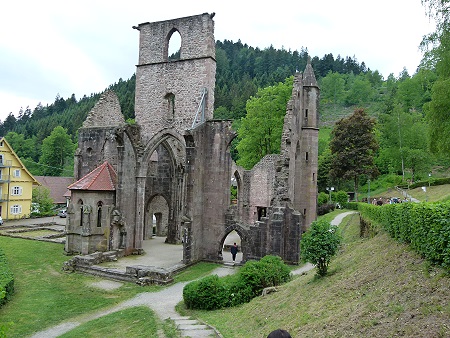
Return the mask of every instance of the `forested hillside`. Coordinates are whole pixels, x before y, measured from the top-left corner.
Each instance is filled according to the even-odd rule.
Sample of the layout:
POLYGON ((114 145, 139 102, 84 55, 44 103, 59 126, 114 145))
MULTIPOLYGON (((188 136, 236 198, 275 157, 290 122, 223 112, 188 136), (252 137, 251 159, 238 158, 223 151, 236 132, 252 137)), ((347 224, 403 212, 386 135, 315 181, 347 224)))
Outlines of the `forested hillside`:
MULTIPOLYGON (((426 121, 422 110, 425 103, 430 102, 432 85, 436 79, 435 71, 423 69, 411 76, 404 70, 399 70, 399 75, 392 74, 385 80, 377 70, 372 70, 354 57, 327 54, 322 57, 311 57, 306 50, 297 51, 269 48, 262 50, 242 43, 225 40, 216 42, 217 67, 214 117, 220 119, 230 119, 235 121, 234 126, 239 132, 233 146, 233 157, 239 164, 239 158, 253 158, 250 162, 240 161, 244 167, 250 167, 266 154, 279 152, 279 142, 275 141, 257 150, 257 154, 246 154, 248 147, 238 146, 248 136, 240 126, 250 122, 258 108, 267 99, 267 95, 282 95, 283 99, 275 111, 266 114, 283 117, 292 86, 291 76, 298 71, 303 71, 309 57, 321 89, 320 110, 320 124, 321 130, 319 163, 323 167, 319 175, 329 170, 329 131, 339 119, 352 114, 357 107, 362 107, 369 115, 378 118, 377 132, 380 148, 376 161, 381 174, 398 173, 413 170, 419 175, 426 173, 437 160, 429 155, 429 141, 426 121)), ((33 109, 29 107, 17 115, 10 114, 0 125, 0 135, 5 135, 15 150, 34 174, 71 176, 78 129, 102 93, 93 93, 78 100, 75 96, 64 98, 57 95, 54 103, 46 106, 39 105, 33 109), (51 148, 66 143, 64 150, 51 148), (67 140, 71 141, 71 147, 67 147, 67 140)), ((134 117, 134 102, 135 74, 126 80, 120 79, 106 89, 113 89, 118 96, 125 119, 131 121, 134 117)), ((282 119, 278 118, 274 125, 274 139, 281 133, 282 119)), ((328 176, 320 182, 331 182, 328 176)), ((260 134, 265 135, 267 131, 261 130, 260 134)))

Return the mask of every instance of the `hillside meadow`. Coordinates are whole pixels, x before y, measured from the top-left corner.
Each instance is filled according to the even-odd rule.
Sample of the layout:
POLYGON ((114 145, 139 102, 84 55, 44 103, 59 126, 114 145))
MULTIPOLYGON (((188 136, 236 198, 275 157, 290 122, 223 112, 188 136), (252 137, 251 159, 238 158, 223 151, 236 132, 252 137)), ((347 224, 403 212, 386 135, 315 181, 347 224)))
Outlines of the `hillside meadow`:
POLYGON ((328 277, 317 278, 314 270, 279 288, 278 292, 255 299, 249 303, 235 308, 209 312, 205 311, 187 311, 181 303, 179 308, 184 314, 199 318, 216 327, 226 337, 264 337, 274 329, 283 328, 289 331, 293 337, 437 337, 450 337, 450 281, 448 272, 432 266, 413 252, 405 245, 397 243, 384 232, 380 232, 372 238, 359 238, 359 216, 355 214, 346 218, 341 226, 344 242, 339 254, 331 263, 328 277))
MULTIPOLYGON (((339 255, 331 262, 328 277, 317 278, 314 270, 296 277, 292 281, 278 288, 278 292, 257 298, 241 306, 214 311, 187 311, 181 302, 177 310, 186 315, 198 318, 216 327, 224 337, 266 337, 268 333, 277 328, 287 329, 293 337, 450 337, 450 286, 449 273, 430 265, 404 245, 394 241, 385 233, 381 231, 372 238, 359 238, 359 216, 354 214, 345 218, 340 226, 344 239, 339 255)), ((16 293, 12 301, 0 309, 0 323, 12 323, 6 337, 24 337, 44 328, 65 321, 88 317, 100 309, 106 309, 141 292, 160 290, 161 287, 144 288, 126 283, 120 288, 110 292, 90 287, 101 279, 79 274, 66 274, 60 270, 63 262, 67 257, 62 254, 62 247, 58 244, 0 237, 0 246, 8 255, 16 277, 16 293)), ((151 337, 174 337, 178 335, 168 323, 162 323, 149 309, 137 309, 113 314, 99 320, 87 323, 65 336, 112 337, 123 336, 125 331, 127 337, 142 337, 142 331, 135 326, 142 326, 151 337)), ((178 276, 176 281, 189 281, 208 274, 217 265, 201 263, 178 276)), ((323 216, 330 221, 340 210, 323 216)))

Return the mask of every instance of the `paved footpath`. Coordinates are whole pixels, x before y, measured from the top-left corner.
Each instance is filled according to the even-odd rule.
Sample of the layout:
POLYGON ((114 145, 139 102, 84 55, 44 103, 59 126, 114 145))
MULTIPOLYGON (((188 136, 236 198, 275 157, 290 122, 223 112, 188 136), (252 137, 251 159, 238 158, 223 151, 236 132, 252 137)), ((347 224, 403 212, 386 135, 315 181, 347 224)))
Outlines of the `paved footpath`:
MULTIPOLYGON (((162 320, 170 318, 175 322, 183 337, 222 337, 222 335, 214 328, 187 317, 182 317, 176 312, 175 307, 182 299, 183 288, 188 282, 174 284, 158 292, 147 292, 141 293, 130 299, 121 303, 110 309, 97 312, 82 320, 65 322, 41 332, 34 334, 31 338, 54 338, 70 331, 80 325, 90 321, 130 307, 139 306, 149 306, 162 320)), ((235 267, 225 265, 214 270, 211 274, 217 274, 219 277, 235 273, 236 271, 235 267)), ((314 269, 314 265, 309 263, 292 272, 295 276, 314 269)), ((346 216, 355 212, 351 211, 337 215, 331 222, 332 225, 339 225, 346 216)), ((160 337, 165 337, 162 333, 160 337)))

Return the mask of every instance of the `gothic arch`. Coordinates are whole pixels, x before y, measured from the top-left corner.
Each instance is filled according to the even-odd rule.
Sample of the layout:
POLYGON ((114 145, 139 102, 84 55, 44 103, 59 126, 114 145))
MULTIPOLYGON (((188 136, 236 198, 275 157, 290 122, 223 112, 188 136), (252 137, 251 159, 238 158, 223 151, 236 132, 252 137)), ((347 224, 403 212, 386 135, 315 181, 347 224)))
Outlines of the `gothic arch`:
POLYGON ((181 59, 182 41, 182 37, 180 31, 176 28, 175 27, 171 29, 167 35, 164 48, 164 53, 163 55, 164 61, 174 61, 179 60, 181 59), (172 50, 173 47, 178 47, 177 51, 172 50), (175 54, 175 57, 171 58, 171 54, 175 54))
POLYGON ((162 195, 157 194, 151 197, 147 203, 145 210, 144 225, 144 240, 149 239, 154 235, 159 236, 167 236, 168 225, 169 215, 169 205, 167 199, 162 195), (156 221, 155 224, 153 224, 154 220, 156 221), (155 216, 155 219, 152 217, 155 216))
POLYGON ((243 262, 247 261, 248 257, 248 252, 247 248, 251 245, 252 239, 250 234, 247 229, 238 223, 233 223, 225 228, 223 232, 219 235, 220 240, 218 244, 217 251, 221 253, 224 245, 225 240, 230 233, 235 230, 240 237, 241 241, 241 245, 240 250, 242 250, 243 258, 243 262))
POLYGON ((182 136, 173 129, 168 129, 162 130, 156 134, 151 139, 147 144, 145 148, 144 153, 142 157, 144 165, 139 168, 139 175, 146 175, 146 168, 150 162, 150 158, 159 145, 165 141, 173 153, 176 164, 184 163, 185 159, 185 142, 182 136))
POLYGON ((171 243, 177 243, 181 242, 181 218, 184 206, 184 166, 186 154, 184 141, 179 134, 170 129, 162 131, 153 137, 148 143, 143 155, 138 174, 143 180, 143 184, 145 185, 142 208, 144 226, 142 230, 142 235, 143 239, 148 239, 153 230, 149 231, 151 221, 149 206, 155 196, 162 196, 167 206, 167 211, 157 214, 157 217, 165 217, 167 222, 158 219, 159 223, 164 225, 157 228, 157 235, 166 236, 166 242, 171 243))

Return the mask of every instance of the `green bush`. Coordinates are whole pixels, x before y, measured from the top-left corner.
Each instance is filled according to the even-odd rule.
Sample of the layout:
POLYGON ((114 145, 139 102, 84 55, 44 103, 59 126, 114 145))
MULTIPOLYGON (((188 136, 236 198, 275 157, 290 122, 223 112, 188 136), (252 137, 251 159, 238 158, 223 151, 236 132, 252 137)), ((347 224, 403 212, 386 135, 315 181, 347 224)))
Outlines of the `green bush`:
POLYGON ((216 275, 206 277, 188 284, 183 288, 183 298, 186 308, 193 309, 211 310, 238 305, 249 301, 253 298, 260 295, 263 289, 270 286, 276 286, 289 281, 291 277, 290 270, 278 256, 265 256, 259 261, 250 261, 245 264, 237 274, 220 278, 216 275))
POLYGON ((0 249, 0 307, 9 300, 14 292, 14 277, 10 269, 4 253, 0 249))
POLYGON ((335 201, 341 205, 341 206, 346 205, 344 204, 348 202, 348 195, 345 191, 341 190, 335 194, 335 201))
POLYGON ((263 289, 267 287, 276 286, 289 281, 291 277, 289 268, 285 265, 280 257, 267 255, 259 261, 251 261, 246 263, 240 270, 238 275, 241 283, 248 285, 251 289, 252 298, 260 295, 263 289))
POLYGON ((185 286, 183 290, 183 298, 187 308, 208 310, 219 309, 226 306, 228 297, 230 293, 221 279, 216 275, 212 275, 190 283, 185 286))
POLYGON ((322 276, 326 275, 328 267, 332 257, 336 254, 339 248, 341 240, 341 236, 339 235, 337 227, 332 225, 323 219, 313 222, 308 230, 302 235, 301 244, 301 257, 304 262, 309 262, 316 265, 318 275, 322 276))
POLYGON ((394 238, 405 243, 409 243, 414 250, 433 263, 440 265, 450 270, 450 202, 445 202, 441 203, 405 203, 377 206, 360 203, 358 207, 361 217, 369 219, 379 224, 394 238))
POLYGON ((327 204, 329 200, 329 196, 328 194, 324 192, 320 192, 318 195, 318 205, 319 207, 323 205, 323 204, 327 204))

